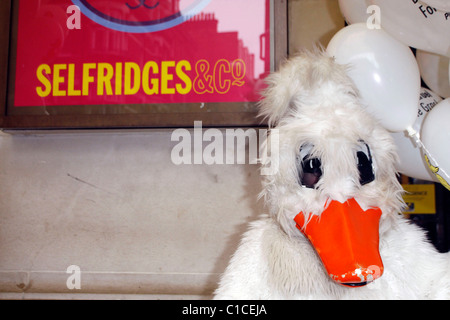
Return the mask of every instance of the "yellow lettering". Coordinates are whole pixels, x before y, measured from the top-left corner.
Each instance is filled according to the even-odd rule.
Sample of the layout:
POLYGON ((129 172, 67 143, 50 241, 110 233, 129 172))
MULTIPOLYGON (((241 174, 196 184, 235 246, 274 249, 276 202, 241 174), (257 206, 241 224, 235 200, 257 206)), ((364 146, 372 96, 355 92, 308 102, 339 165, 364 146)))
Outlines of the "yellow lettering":
POLYGON ((40 86, 36 87, 36 91, 39 97, 46 97, 50 94, 51 90, 51 83, 46 76, 51 74, 51 69, 49 65, 45 64, 41 64, 37 69, 36 73, 37 77, 38 80, 42 83, 43 87, 40 86), (43 75, 45 71, 46 75, 43 75))
POLYGON ((184 87, 180 84, 176 84, 176 88, 178 93, 182 94, 186 94, 190 92, 192 88, 192 81, 186 74, 183 70, 183 68, 187 71, 191 71, 192 68, 189 62, 185 60, 181 60, 176 66, 176 73, 179 78, 185 83, 184 87))
POLYGON ((140 78, 141 78, 139 66, 136 63, 132 62, 126 62, 125 65, 124 87, 124 94, 126 95, 130 95, 135 94, 139 91, 140 85, 140 78), (132 82, 131 76, 132 72, 134 76, 132 82))
POLYGON ((233 61, 232 66, 232 76, 234 80, 231 85, 239 86, 243 86, 245 83, 244 79, 246 74, 246 66, 245 62, 241 59, 237 59, 233 61))
POLYGON ((122 75, 123 65, 121 62, 117 62, 119 63, 116 63, 116 68, 115 87, 115 94, 117 95, 121 95, 122 93, 122 75))
POLYGON ((220 94, 224 94, 226 93, 230 90, 231 86, 231 82, 228 78, 224 80, 224 73, 229 73, 231 72, 230 68, 230 64, 227 60, 223 59, 221 59, 216 62, 214 69, 213 75, 215 88, 218 93, 220 94))
POLYGON ((97 91, 97 95, 103 95, 104 93, 104 87, 106 90, 106 94, 108 95, 112 95, 113 93, 112 89, 111 80, 114 74, 114 70, 111 64, 107 63, 98 63, 98 78, 97 91), (105 73, 106 70, 106 75, 105 73))
MULTIPOLYGON (((117 62, 113 64, 104 62, 94 63, 84 63, 79 65, 81 70, 76 74, 78 67, 76 63, 50 65, 46 64, 39 65, 36 71, 36 76, 39 83, 36 87, 36 91, 39 97, 56 96, 89 96, 95 90, 92 86, 96 87, 97 96, 108 95, 135 95, 142 89, 146 95, 165 94, 177 94, 186 95, 194 88, 195 84, 189 76, 192 66, 188 60, 180 61, 164 61, 160 63, 153 61, 148 61, 142 66, 134 62, 117 62), (77 80, 77 75, 82 75, 81 84, 77 80)), ((220 86, 219 91, 228 88, 227 80, 222 79, 222 73, 231 72, 224 66, 218 66, 216 71, 220 86)))
POLYGON ((161 68, 161 93, 164 94, 172 94, 176 93, 174 88, 169 88, 168 86, 168 82, 172 80, 173 80, 173 74, 170 74, 168 70, 170 67, 174 67, 175 65, 175 61, 162 61, 161 68))
POLYGON ((151 68, 153 74, 158 74, 159 72, 159 68, 157 63, 153 61, 149 61, 144 65, 143 69, 142 80, 142 86, 144 91, 147 95, 158 94, 159 92, 159 82, 158 78, 152 78, 149 82, 150 74, 150 70, 151 68), (150 88, 149 84, 151 81, 152 87, 150 88))
POLYGON ((73 64, 69 64, 68 67, 68 96, 80 96, 81 94, 81 90, 76 90, 74 89, 75 71, 75 65, 73 64))
POLYGON ((60 90, 60 84, 64 82, 64 77, 60 76, 60 71, 62 70, 66 70, 67 66, 66 64, 55 64, 53 68, 53 92, 53 96, 63 96, 67 95, 65 90, 60 90))
POLYGON ((84 96, 88 96, 89 94, 89 84, 94 82, 94 77, 90 75, 90 70, 96 68, 96 64, 94 63, 85 63, 87 64, 83 64, 83 71, 82 90, 82 95, 84 96))

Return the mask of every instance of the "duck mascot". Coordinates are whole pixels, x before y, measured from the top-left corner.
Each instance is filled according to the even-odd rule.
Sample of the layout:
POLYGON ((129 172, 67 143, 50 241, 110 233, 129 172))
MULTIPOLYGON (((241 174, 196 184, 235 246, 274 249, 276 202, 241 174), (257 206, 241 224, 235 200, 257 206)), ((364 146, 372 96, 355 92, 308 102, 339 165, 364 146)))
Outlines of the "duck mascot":
MULTIPOLYGON (((450 299, 450 253, 440 255, 426 239, 424 232, 401 215, 404 204, 402 197, 403 190, 397 179, 395 164, 397 157, 394 143, 389 133, 364 109, 356 87, 347 74, 346 67, 336 63, 333 58, 322 52, 304 52, 286 61, 280 70, 267 78, 268 86, 264 93, 260 114, 266 118, 272 133, 277 130, 279 155, 274 151, 262 167, 274 166, 278 169, 270 175, 263 176, 263 190, 261 194, 268 212, 251 224, 224 273, 215 294, 214 299, 450 299)), ((266 153, 271 154, 271 142, 265 143, 266 153)))

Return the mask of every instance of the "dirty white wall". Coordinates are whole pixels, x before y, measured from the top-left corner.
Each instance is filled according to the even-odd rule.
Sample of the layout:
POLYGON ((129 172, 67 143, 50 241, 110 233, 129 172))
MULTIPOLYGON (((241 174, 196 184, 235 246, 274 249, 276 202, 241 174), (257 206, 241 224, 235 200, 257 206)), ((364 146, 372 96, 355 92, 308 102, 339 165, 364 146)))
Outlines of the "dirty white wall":
POLYGON ((0 290, 10 292, 40 293, 67 292, 133 294, 178 294, 201 295, 211 293, 235 246, 234 240, 245 230, 245 224, 260 212, 255 201, 260 188, 257 165, 174 165, 171 160, 171 149, 177 142, 171 142, 171 130, 158 130, 146 132, 118 132, 31 134, 0 134, 0 211, 0 290), (65 273, 70 264, 81 268, 81 290, 67 290, 66 281, 70 275, 65 273))
MULTIPOLYGON (((51 298, 84 297, 209 298, 217 282, 248 223, 262 212, 262 204, 256 200, 260 189, 260 176, 256 165, 174 165, 169 157, 175 143, 171 141, 171 130, 146 130, 148 131, 69 132, 18 134, 0 133, 0 298, 51 298), (76 283, 65 270, 73 264, 80 268, 81 289, 69 289, 66 282, 76 283)), ((305 47, 310 48, 317 40, 325 45, 334 33, 343 26, 336 0, 291 0, 290 5, 290 38, 291 52, 305 47)))

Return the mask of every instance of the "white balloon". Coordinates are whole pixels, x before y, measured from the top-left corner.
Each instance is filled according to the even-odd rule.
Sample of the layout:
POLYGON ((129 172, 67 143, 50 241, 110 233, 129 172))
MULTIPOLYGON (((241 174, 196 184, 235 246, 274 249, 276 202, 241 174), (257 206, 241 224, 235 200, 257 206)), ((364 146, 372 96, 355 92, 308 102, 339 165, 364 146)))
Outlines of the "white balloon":
POLYGON ((450 190, 450 125, 450 98, 447 98, 436 105, 425 117, 421 132, 422 142, 424 146, 424 151, 430 163, 430 167, 436 176, 443 185, 450 190))
MULTIPOLYGON (((422 154, 422 150, 406 132, 396 132, 391 134, 396 144, 399 157, 399 162, 397 165, 397 171, 407 176, 424 180, 439 182, 437 178, 428 167, 422 154)), ((414 131, 420 132, 426 114, 434 108, 442 99, 435 93, 423 87, 421 91, 416 120, 413 126, 414 131)))
POLYGON ((418 137, 420 140, 420 134, 423 124, 423 122, 427 114, 439 103, 443 100, 439 95, 430 90, 425 88, 421 88, 420 96, 417 114, 417 118, 415 122, 412 127, 419 135, 418 137))
POLYGON ((423 0, 416 1, 408 0, 370 0, 370 3, 379 6, 381 11, 381 27, 393 36, 405 44, 412 47, 450 57, 450 14, 448 11, 448 1, 434 1, 438 6, 430 5, 431 1, 423 0))
POLYGON ((368 19, 367 9, 368 5, 369 7, 368 1, 364 0, 339 0, 339 6, 342 14, 347 23, 351 24, 364 22, 368 19))
POLYGON ((450 58, 421 50, 417 50, 416 55, 417 60, 419 67, 420 73, 423 80, 430 89, 442 97, 446 98, 450 97, 450 77, 449 73, 450 63, 450 58))
POLYGON ((340 30, 331 40, 327 48, 327 52, 336 59, 337 63, 349 65, 349 75, 354 81, 360 92, 362 98, 367 106, 367 110, 375 116, 386 129, 393 132, 402 131, 413 125, 416 117, 420 91, 420 75, 416 60, 410 49, 392 37, 381 29, 368 29, 365 24, 358 23, 348 26, 340 30))

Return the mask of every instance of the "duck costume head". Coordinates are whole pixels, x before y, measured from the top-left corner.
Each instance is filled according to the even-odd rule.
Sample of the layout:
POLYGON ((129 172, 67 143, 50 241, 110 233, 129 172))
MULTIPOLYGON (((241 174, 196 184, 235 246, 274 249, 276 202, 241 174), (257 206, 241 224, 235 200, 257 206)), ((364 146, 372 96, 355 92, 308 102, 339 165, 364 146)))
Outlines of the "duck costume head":
POLYGON ((270 126, 279 132, 278 173, 265 177, 263 193, 271 215, 278 220, 286 233, 292 236, 301 235, 308 238, 321 260, 329 276, 338 283, 347 286, 363 286, 383 275, 384 266, 379 251, 379 221, 385 216, 400 212, 403 205, 401 196, 402 188, 397 180, 394 164, 396 160, 395 148, 386 131, 365 111, 354 84, 346 74, 345 66, 337 65, 332 58, 322 54, 305 53, 287 62, 278 73, 269 76, 269 86, 262 104, 262 113, 267 119, 270 126))

